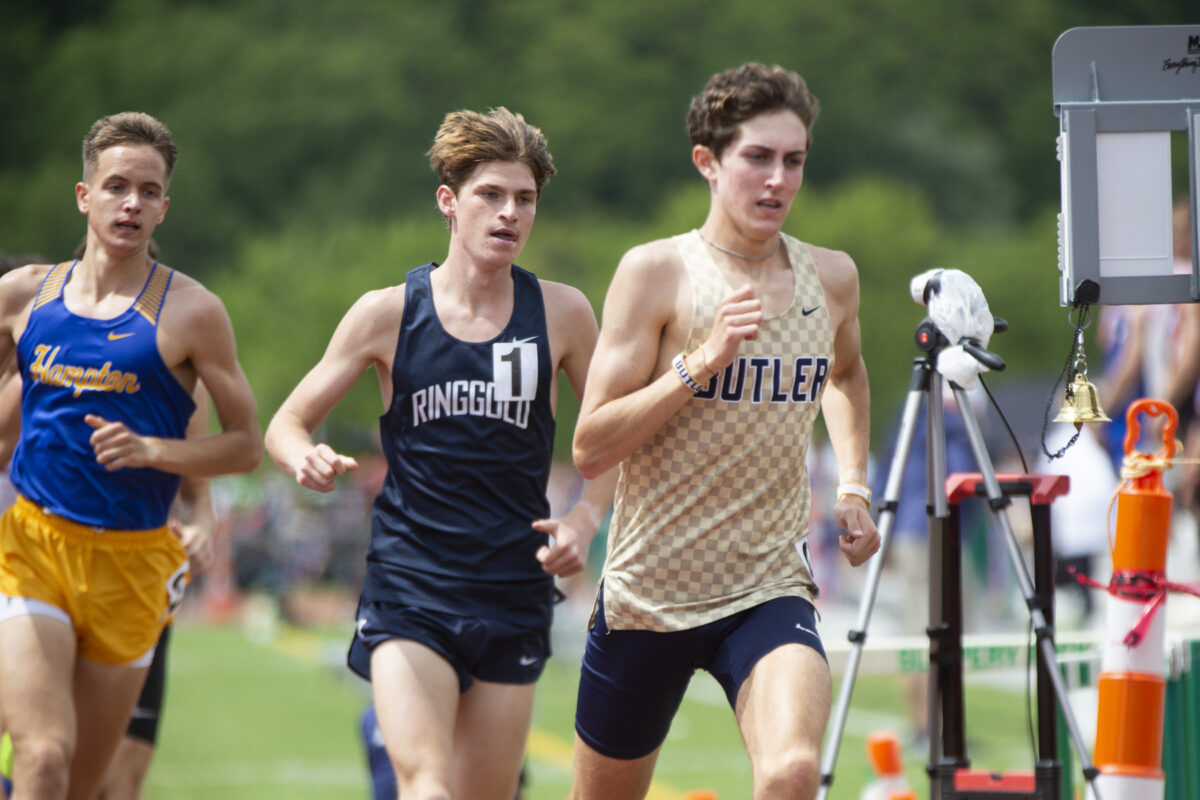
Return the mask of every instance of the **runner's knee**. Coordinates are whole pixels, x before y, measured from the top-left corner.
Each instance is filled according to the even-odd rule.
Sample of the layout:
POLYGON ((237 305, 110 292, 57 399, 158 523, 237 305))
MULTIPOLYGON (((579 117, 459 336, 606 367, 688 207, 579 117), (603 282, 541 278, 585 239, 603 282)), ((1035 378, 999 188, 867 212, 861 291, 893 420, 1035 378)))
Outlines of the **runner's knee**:
POLYGON ((423 775, 417 772, 410 776, 404 776, 395 761, 393 760, 393 766, 397 774, 397 784, 399 796, 405 800, 452 800, 453 796, 443 781, 431 775, 423 775))
POLYGON ((762 760, 755 771, 755 798, 810 798, 818 787, 819 771, 819 752, 801 744, 795 744, 762 760))
POLYGON ((21 736, 13 735, 14 761, 14 777, 23 783, 28 782, 35 795, 52 796, 65 793, 68 782, 72 752, 66 742, 40 736, 21 736))

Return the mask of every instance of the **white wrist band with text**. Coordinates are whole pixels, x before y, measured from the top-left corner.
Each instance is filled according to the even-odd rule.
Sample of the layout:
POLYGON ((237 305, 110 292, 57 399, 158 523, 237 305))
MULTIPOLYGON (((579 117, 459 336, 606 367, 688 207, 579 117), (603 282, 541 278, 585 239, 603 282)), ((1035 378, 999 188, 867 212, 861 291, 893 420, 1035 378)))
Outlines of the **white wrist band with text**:
POLYGON ((839 484, 836 490, 836 495, 838 502, 843 496, 850 495, 856 496, 866 501, 868 508, 871 506, 873 495, 872 491, 868 487, 857 483, 849 482, 847 483, 839 484))
POLYGON ((672 364, 678 376, 684 385, 694 393, 698 393, 704 390, 704 387, 693 378, 688 370, 684 360, 685 354, 681 353, 673 358, 672 364))

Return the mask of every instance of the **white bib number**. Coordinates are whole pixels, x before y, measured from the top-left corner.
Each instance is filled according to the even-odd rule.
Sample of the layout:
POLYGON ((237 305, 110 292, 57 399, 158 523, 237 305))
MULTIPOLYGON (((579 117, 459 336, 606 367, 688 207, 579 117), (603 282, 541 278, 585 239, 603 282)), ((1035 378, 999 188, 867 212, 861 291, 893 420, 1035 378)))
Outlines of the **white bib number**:
POLYGON ((166 584, 168 600, 167 616, 173 616, 178 610, 183 601, 187 586, 190 578, 189 574, 190 564, 186 560, 170 577, 166 584))
POLYGON ((494 398, 498 401, 530 401, 535 398, 538 381, 538 363, 536 342, 502 342, 493 344, 493 366, 494 398))

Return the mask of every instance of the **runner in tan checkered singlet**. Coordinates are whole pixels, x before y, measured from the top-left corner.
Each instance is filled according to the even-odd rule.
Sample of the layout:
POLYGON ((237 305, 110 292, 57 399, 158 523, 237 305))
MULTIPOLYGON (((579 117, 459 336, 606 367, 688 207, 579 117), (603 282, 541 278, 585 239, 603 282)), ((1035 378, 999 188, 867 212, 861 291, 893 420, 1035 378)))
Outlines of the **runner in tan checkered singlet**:
POLYGON ((818 788, 820 745, 830 708, 830 678, 811 605, 816 593, 807 557, 809 486, 805 457, 819 403, 838 463, 840 484, 833 517, 844 530, 839 545, 851 565, 862 565, 879 547, 866 487, 869 403, 867 374, 860 350, 857 270, 847 254, 802 243, 780 232, 802 179, 817 104, 799 74, 751 63, 713 76, 687 116, 694 164, 710 186, 710 213, 699 230, 635 247, 623 257, 611 284, 574 440, 575 462, 586 477, 621 465, 607 559, 583 662, 577 712, 575 800, 644 798, 664 736, 693 671, 703 667, 719 681, 733 708, 753 766, 755 798, 811 798, 818 788))

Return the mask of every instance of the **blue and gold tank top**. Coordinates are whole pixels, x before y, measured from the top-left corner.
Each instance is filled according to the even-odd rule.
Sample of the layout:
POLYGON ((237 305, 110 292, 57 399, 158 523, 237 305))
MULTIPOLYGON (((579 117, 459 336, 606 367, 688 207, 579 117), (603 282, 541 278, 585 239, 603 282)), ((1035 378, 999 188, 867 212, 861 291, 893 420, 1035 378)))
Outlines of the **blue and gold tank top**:
POLYGON ((555 427, 550 398, 553 372, 541 286, 533 274, 513 265, 514 297, 512 314, 506 327, 494 340, 476 343, 459 340, 444 330, 434 306, 429 277, 435 265, 429 264, 407 273, 403 316, 392 370, 393 399, 380 421, 381 440, 389 469, 373 508, 371 543, 362 601, 395 603, 462 615, 498 619, 532 627, 549 623, 554 584, 535 557, 547 537, 531 528, 529 523, 550 514, 546 493, 555 427))
POLYGON ((136 301, 123 313, 107 320, 81 317, 68 310, 61 295, 76 262, 59 264, 50 269, 35 299, 27 325, 17 345, 18 366, 22 377, 21 435, 12 460, 11 479, 21 494, 50 512, 80 523, 106 529, 141 530, 164 526, 180 480, 179 476, 149 468, 127 468, 110 471, 97 462, 89 440, 94 430, 84 420, 87 413, 122 422, 139 435, 182 439, 195 404, 161 358, 156 342, 157 322, 174 271, 156 263, 136 301))

